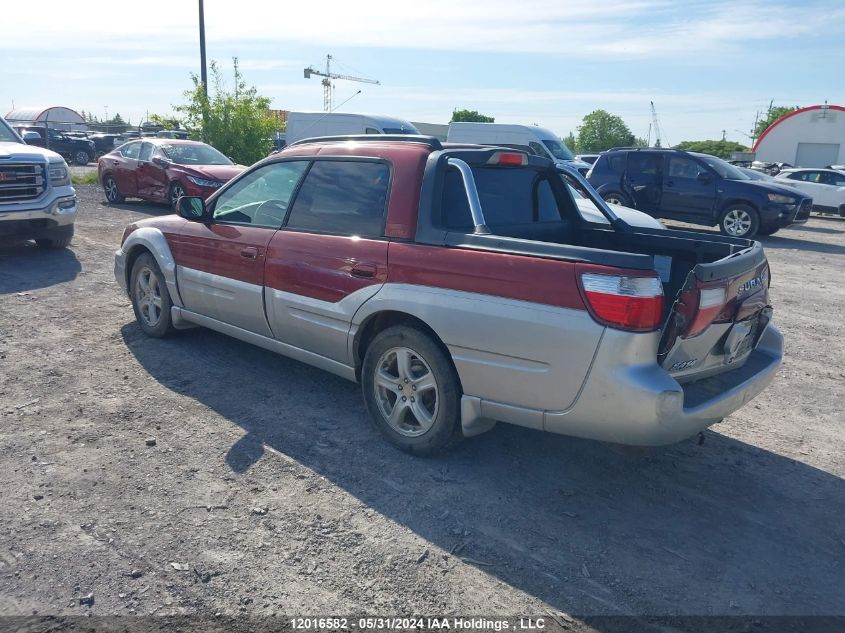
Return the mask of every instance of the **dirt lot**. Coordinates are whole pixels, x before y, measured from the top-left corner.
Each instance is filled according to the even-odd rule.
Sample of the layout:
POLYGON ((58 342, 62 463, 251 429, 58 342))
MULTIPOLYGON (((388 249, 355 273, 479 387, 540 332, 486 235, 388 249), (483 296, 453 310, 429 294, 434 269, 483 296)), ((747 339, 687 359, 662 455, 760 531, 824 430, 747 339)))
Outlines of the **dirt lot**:
POLYGON ((819 218, 764 240, 772 268, 776 322, 785 334, 788 357, 774 384, 754 402, 708 432, 703 446, 690 441, 644 456, 627 454, 614 447, 502 425, 437 459, 416 459, 395 451, 369 428, 357 385, 209 331, 192 329, 166 341, 143 337, 112 277, 112 256, 127 222, 167 210, 136 202, 108 208, 94 186, 81 186, 82 212, 71 249, 45 253, 32 245, 0 246, 0 614, 304 614, 365 612, 388 614, 516 614, 520 613, 737 615, 845 614, 845 413, 845 343, 841 322, 845 300, 845 220, 819 218))

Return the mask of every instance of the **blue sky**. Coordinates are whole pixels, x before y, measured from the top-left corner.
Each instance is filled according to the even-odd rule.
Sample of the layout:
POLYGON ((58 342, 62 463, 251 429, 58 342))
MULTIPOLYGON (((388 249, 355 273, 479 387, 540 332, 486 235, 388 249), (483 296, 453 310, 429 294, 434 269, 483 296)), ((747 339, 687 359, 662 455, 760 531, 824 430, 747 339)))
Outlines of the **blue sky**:
MULTIPOLYGON (((845 104, 845 2, 834 0, 779 2, 612 0, 589 2, 565 0, 455 0, 292 3, 251 0, 205 0, 208 57, 230 70, 232 56, 238 56, 245 78, 280 109, 321 110, 323 93, 318 78, 303 79, 303 67, 324 64, 326 52, 336 57, 335 72, 379 79, 381 86, 337 81, 335 104, 355 95, 341 110, 387 114, 418 121, 447 122, 454 107, 476 109, 505 123, 538 123, 562 136, 575 129, 585 114, 600 107, 621 116, 637 136, 646 136, 650 120, 649 101, 654 101, 667 142, 727 137, 744 143, 758 110, 765 110, 772 98, 777 105, 845 104)), ((117 112, 137 123, 149 112, 170 113, 190 84, 189 73, 199 71, 196 0, 92 1, 78 3, 41 0, 38 11, 6 11, 0 47, 0 111, 49 104, 112 115, 117 112)))

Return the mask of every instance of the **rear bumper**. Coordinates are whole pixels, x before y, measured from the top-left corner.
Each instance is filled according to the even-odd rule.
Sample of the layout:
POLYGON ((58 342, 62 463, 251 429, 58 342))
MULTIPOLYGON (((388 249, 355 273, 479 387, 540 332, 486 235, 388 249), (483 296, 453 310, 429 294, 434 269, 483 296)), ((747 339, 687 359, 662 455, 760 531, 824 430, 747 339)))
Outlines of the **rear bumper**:
POLYGON ((656 446, 679 442, 720 421, 743 406, 771 383, 783 358, 783 336, 773 325, 769 324, 764 332, 758 345, 741 367, 706 379, 681 385, 653 361, 649 366, 629 366, 615 370, 603 368, 600 350, 582 394, 571 410, 559 412, 544 412, 544 429, 551 432, 631 445, 656 446))
POLYGON ((659 333, 633 334, 607 329, 596 353, 588 375, 574 403, 565 411, 549 411, 509 405, 465 395, 462 401, 462 426, 464 435, 470 436, 486 431, 496 420, 548 431, 554 433, 634 446, 657 446, 671 444, 686 439, 720 421, 746 404, 772 382, 783 357, 783 336, 773 325, 768 324, 757 346, 738 368, 711 377, 681 385, 655 361, 659 333))

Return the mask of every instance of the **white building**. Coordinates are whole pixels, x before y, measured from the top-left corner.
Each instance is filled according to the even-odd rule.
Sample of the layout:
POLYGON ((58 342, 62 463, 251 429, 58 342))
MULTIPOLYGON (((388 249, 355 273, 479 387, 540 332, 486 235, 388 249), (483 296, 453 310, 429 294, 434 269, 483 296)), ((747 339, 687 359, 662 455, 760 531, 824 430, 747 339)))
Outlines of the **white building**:
POLYGON ((824 167, 834 164, 845 164, 845 107, 825 104, 802 108, 782 116, 769 126, 757 140, 752 149, 756 155, 754 159, 765 162, 783 162, 802 167, 824 167))
POLYGON ((72 109, 60 106, 47 107, 19 109, 9 112, 4 118, 13 125, 18 125, 47 127, 58 130, 67 131, 87 131, 87 124, 80 114, 72 109))

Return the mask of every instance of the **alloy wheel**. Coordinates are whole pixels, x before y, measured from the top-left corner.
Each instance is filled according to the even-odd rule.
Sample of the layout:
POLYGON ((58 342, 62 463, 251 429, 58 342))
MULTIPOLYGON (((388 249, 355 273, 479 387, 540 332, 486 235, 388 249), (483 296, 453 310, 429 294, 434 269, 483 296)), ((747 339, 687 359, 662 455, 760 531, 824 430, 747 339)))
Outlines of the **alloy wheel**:
POLYGON ((179 198, 185 195, 185 191, 181 184, 176 183, 171 186, 171 205, 175 207, 177 203, 179 198))
POLYGON ((376 365, 374 381, 375 397, 379 411, 390 426, 397 432, 407 437, 416 437, 425 433, 431 428, 438 413, 439 401, 438 385, 430 366, 418 353, 406 347, 396 347, 388 350, 383 354, 376 365))
POLYGON ((741 209, 731 209, 725 215, 723 219, 723 224, 725 231, 730 235, 742 237, 748 233, 752 225, 752 219, 748 211, 741 209))
POLYGON ((105 184, 105 191, 108 202, 114 202, 118 199, 119 194, 116 182, 113 177, 107 177, 105 184))
POLYGON ((135 298, 138 308, 141 317, 148 326, 155 327, 160 321, 162 314, 162 301, 160 281, 155 273, 151 268, 144 266, 139 272, 136 278, 135 293, 135 298))

